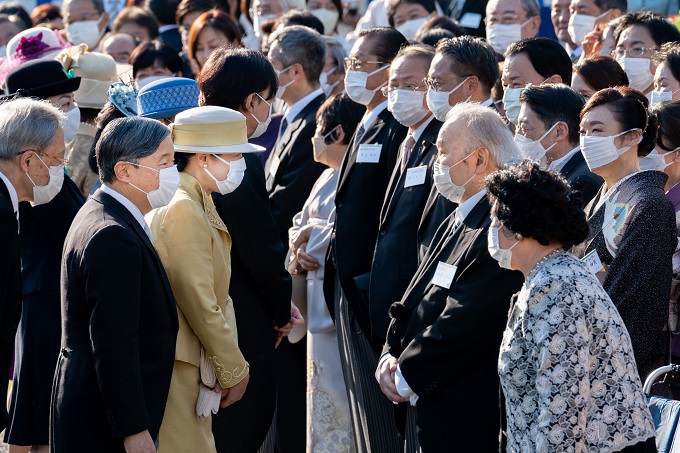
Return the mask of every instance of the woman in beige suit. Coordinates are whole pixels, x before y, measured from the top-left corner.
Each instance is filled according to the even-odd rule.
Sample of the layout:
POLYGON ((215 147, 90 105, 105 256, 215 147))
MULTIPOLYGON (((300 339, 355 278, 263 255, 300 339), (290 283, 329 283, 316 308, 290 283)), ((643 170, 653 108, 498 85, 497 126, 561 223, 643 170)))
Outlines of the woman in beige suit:
POLYGON ((181 176, 179 188, 169 204, 148 214, 147 218, 155 246, 167 272, 177 303, 179 330, 170 392, 159 436, 159 451, 163 453, 186 452, 215 452, 210 414, 239 400, 245 392, 249 377, 249 366, 238 348, 234 309, 229 294, 231 237, 216 211, 210 195, 213 191, 228 194, 240 184, 246 167, 242 153, 261 151, 261 147, 247 143, 245 118, 241 113, 221 107, 198 107, 178 114, 171 128, 176 153, 174 158, 181 176))

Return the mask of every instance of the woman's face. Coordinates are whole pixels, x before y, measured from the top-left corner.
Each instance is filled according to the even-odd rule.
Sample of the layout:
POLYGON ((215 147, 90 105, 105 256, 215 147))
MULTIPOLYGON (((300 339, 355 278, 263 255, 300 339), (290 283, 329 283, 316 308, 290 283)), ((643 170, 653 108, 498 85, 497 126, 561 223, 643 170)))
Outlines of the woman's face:
POLYGON ((572 77, 572 82, 571 87, 580 94, 587 100, 596 92, 591 86, 587 84, 581 75, 575 72, 572 77))
MULTIPOLYGON (((243 154, 240 153, 236 154, 220 154, 218 159, 215 155, 210 154, 206 162, 207 166, 207 169, 217 180, 222 181, 226 180, 230 170, 230 165, 226 164, 220 160, 221 159, 227 162, 232 162, 241 158, 243 154)), ((214 192, 219 192, 217 185, 211 177, 211 181, 215 185, 210 189, 214 192)))
POLYGON ((205 26, 198 36, 196 45, 195 56, 198 64, 202 68, 212 51, 219 47, 232 46, 238 45, 236 41, 229 41, 225 34, 210 26, 205 26))
POLYGON ((669 92, 673 93, 672 101, 680 99, 680 82, 673 75, 667 62, 662 62, 657 68, 655 73, 654 82, 655 90, 662 92, 669 92))
POLYGON ((253 134, 260 123, 266 122, 270 115, 271 107, 271 103, 273 100, 273 96, 270 90, 266 89, 263 93, 255 93, 249 101, 247 101, 247 105, 244 111, 242 107, 238 110, 246 117, 247 132, 248 138, 253 134))
MULTIPOLYGON (((614 145, 619 150, 623 148, 633 149, 637 154, 637 145, 640 140, 642 130, 634 129, 627 133, 617 136, 616 135, 624 132, 623 126, 616 120, 607 105, 600 105, 589 110, 584 114, 580 124, 580 133, 581 137, 595 136, 604 137, 609 137, 614 136, 614 145)), ((612 173, 607 168, 614 169, 618 166, 619 158, 611 162, 595 169, 594 172, 601 175, 604 173, 612 173)))

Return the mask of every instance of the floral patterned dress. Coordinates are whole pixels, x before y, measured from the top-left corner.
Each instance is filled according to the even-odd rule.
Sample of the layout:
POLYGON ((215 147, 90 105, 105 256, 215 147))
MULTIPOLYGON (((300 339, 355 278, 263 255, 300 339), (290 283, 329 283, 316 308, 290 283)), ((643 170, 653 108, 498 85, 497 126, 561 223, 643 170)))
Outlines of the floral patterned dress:
POLYGON ((506 403, 508 452, 614 452, 643 441, 655 435, 651 414, 647 407, 636 365, 628 332, 615 306, 594 275, 572 254, 559 250, 549 255, 532 270, 511 309, 501 345, 498 368, 506 403))

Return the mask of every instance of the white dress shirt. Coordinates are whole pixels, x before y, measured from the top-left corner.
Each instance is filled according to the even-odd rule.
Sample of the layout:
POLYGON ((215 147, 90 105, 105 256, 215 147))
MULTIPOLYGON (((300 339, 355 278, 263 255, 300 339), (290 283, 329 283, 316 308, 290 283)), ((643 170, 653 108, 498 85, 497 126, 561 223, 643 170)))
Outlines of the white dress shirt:
POLYGON ((147 234, 151 241, 151 235, 150 230, 140 209, 126 197, 115 190, 106 184, 101 185, 101 190, 112 197, 124 206, 133 216, 138 222, 142 228, 147 234))
POLYGON ((373 124, 376 120, 379 114, 383 112, 387 107, 387 100, 382 103, 378 105, 370 112, 367 111, 364 115, 359 125, 364 128, 365 131, 369 129, 373 124))
POLYGON ((549 166, 549 169, 557 171, 561 171, 564 166, 577 152, 580 152, 580 146, 578 146, 570 151, 564 156, 551 162, 549 166))
POLYGON ((290 106, 289 107, 284 115, 284 118, 289 124, 296 119, 297 115, 315 98, 323 93, 322 88, 317 88, 319 89, 313 91, 290 106))
POLYGON ((0 172, 0 178, 5 184, 9 193, 11 202, 16 216, 18 222, 19 220, 19 216, 18 195, 16 190, 12 184, 9 180, 4 174, 0 172))

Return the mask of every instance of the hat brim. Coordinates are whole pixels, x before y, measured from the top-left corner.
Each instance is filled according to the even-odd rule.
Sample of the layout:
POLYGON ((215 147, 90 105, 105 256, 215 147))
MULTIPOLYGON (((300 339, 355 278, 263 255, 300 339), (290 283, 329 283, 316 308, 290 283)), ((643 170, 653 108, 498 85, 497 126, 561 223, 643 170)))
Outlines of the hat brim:
POLYGON ((244 144, 217 146, 191 146, 174 144, 175 151, 190 153, 226 154, 232 154, 249 153, 262 152, 266 150, 264 147, 249 143, 242 143, 244 144))
POLYGON ((81 79, 80 77, 75 77, 34 88, 19 88, 15 94, 18 96, 44 98, 74 92, 80 87, 81 79))
MULTIPOLYGON (((195 107, 197 106, 191 107, 183 107, 174 109, 158 111, 146 112, 137 115, 146 118, 157 119, 169 119, 174 118, 175 115, 191 108, 195 107)), ((138 108, 139 111, 139 105, 138 108)))

